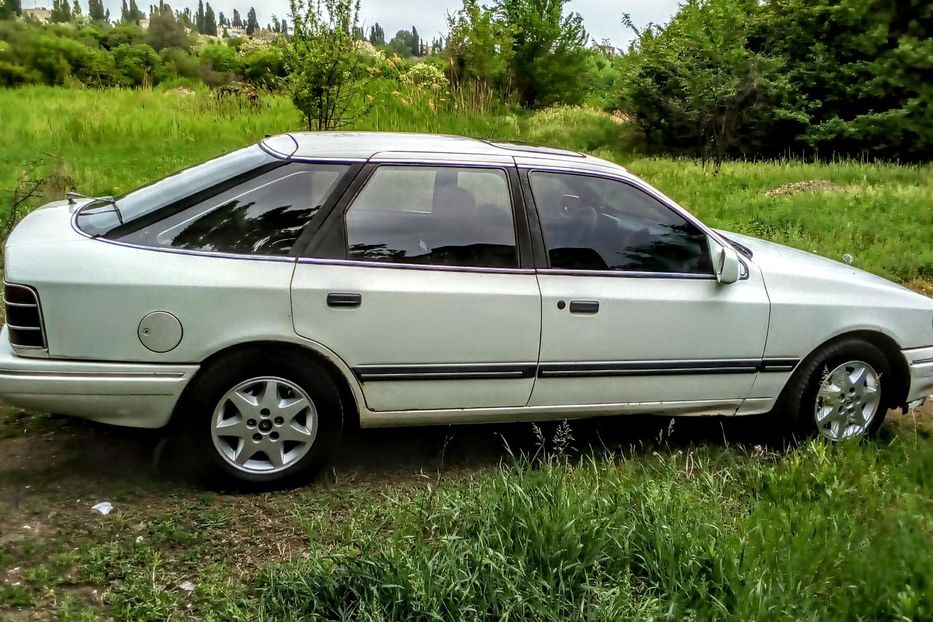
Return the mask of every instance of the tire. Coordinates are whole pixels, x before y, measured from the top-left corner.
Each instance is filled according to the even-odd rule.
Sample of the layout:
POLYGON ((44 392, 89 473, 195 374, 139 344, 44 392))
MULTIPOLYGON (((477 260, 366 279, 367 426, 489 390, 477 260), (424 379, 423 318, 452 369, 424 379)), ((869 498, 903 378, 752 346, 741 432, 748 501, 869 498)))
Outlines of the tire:
POLYGON ((796 370, 782 393, 774 413, 778 419, 779 429, 786 440, 799 440, 819 434, 832 441, 856 437, 870 437, 876 434, 885 419, 892 377, 890 364, 882 351, 871 343, 857 338, 846 338, 830 344, 806 359, 796 370), (862 376, 857 375, 860 369, 864 369, 862 376), (871 417, 865 415, 873 410, 871 417))
POLYGON ((244 349, 214 362, 196 377, 187 394, 182 415, 186 419, 179 427, 185 444, 193 450, 189 455, 199 461, 197 472, 210 487, 255 490, 266 490, 291 487, 307 482, 339 445, 343 427, 343 411, 338 389, 326 369, 313 360, 285 353, 244 349))

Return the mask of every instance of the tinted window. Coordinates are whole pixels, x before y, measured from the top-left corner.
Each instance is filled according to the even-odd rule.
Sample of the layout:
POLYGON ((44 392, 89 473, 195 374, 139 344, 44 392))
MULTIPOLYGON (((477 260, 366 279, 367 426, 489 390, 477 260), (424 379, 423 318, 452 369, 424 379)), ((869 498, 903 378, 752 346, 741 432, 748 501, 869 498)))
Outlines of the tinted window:
POLYGON ((510 196, 506 173, 498 169, 404 166, 382 166, 377 169, 346 212, 348 258, 362 260, 476 267, 517 267, 518 262, 510 196))
POLYGON ((174 174, 118 198, 115 203, 120 216, 111 204, 93 203, 82 209, 77 218, 78 227, 90 235, 103 235, 119 226, 122 222, 127 223, 234 177, 278 160, 257 146, 250 146, 174 174))
POLYGON ((532 190, 542 227, 552 268, 572 269, 713 274, 705 234, 677 213, 638 189, 619 181, 588 176, 534 171, 530 176, 532 190))
POLYGON ((277 167, 224 190, 210 198, 179 209, 167 208, 165 217, 141 229, 117 238, 128 243, 168 248, 243 254, 276 255, 288 254, 304 226, 319 209, 347 167, 343 165, 294 163, 277 167))

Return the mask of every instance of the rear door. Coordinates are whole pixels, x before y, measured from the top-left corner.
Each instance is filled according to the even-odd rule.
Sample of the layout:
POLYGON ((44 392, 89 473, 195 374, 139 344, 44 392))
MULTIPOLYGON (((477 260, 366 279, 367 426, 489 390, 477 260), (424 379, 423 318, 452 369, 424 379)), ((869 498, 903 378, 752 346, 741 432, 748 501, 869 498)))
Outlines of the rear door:
POLYGON ((360 380, 369 409, 380 411, 525 406, 531 394, 538 355, 541 313, 540 295, 530 256, 530 245, 516 170, 511 159, 479 160, 468 157, 451 159, 387 157, 369 164, 324 224, 297 267, 291 288, 295 331, 330 348, 348 364, 360 380))

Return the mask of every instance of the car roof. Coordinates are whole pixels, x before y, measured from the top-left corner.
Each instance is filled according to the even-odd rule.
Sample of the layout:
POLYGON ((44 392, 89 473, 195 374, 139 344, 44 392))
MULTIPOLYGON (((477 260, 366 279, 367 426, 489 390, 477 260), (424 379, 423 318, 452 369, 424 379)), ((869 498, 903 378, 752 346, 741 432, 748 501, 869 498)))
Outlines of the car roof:
POLYGON ((268 137, 261 142, 263 148, 280 157, 306 159, 344 159, 367 160, 381 153, 398 153, 402 152, 471 155, 522 157, 580 163, 588 163, 622 169, 618 165, 574 151, 522 143, 490 141, 453 135, 387 132, 295 132, 268 137))

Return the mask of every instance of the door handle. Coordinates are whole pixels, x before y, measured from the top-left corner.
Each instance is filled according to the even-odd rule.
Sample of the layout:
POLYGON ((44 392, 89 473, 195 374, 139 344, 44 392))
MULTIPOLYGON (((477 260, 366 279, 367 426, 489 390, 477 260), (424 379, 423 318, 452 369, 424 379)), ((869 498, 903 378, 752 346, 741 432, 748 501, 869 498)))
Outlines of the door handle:
POLYGON ((599 310, 599 302, 594 300, 571 300, 569 307, 571 313, 580 314, 596 314, 599 310))
POLYGON ((353 308, 361 306, 362 298, 361 294, 357 293, 331 292, 327 294, 326 301, 328 307, 337 308, 353 308))

